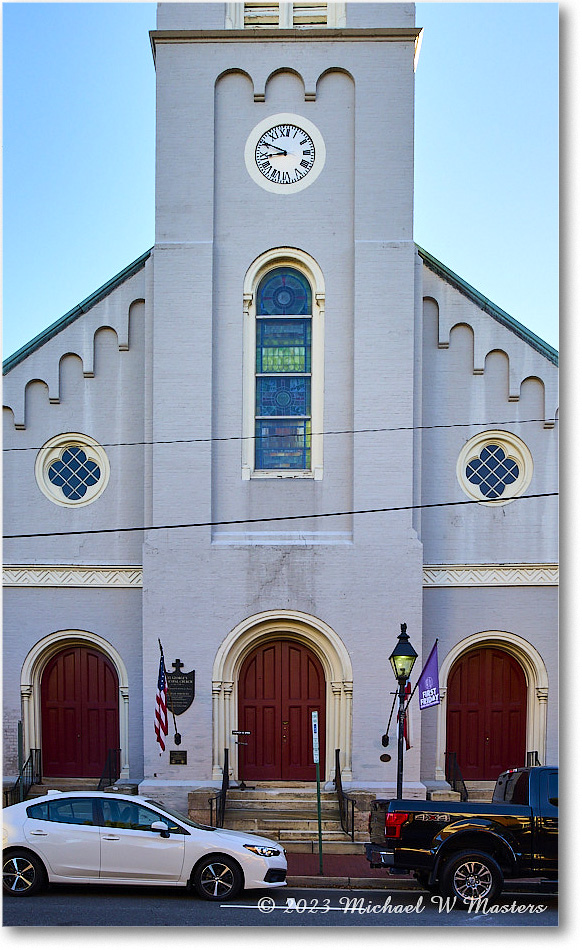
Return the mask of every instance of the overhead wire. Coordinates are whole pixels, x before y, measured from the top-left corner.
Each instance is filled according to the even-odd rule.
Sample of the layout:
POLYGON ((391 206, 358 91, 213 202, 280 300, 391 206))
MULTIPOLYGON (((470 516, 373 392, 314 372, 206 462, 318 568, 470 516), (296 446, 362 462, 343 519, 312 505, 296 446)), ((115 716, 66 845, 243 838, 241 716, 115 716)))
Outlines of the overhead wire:
MULTIPOLYGON (((359 429, 349 429, 325 430, 320 432, 310 433, 312 438, 316 436, 341 435, 368 434, 387 432, 424 431, 436 429, 446 429, 476 427, 488 428, 506 425, 516 425, 547 422, 542 418, 535 419, 513 420, 486 422, 475 422, 409 426, 368 427, 359 429)), ((220 436, 185 439, 149 440, 126 442, 117 442, 99 443, 104 448, 147 446, 223 442, 240 442, 262 438, 254 434, 246 436, 220 436)), ((27 446, 19 447, 3 447, 4 453, 15 452, 40 451, 44 446, 27 446)), ((269 435, 270 439, 277 437, 269 435)))
MULTIPOLYGON (((60 537, 134 532, 196 528, 209 528, 223 526, 302 520, 371 514, 376 514, 481 504, 486 500, 470 499, 461 501, 427 503, 415 505, 411 505, 302 514, 281 515, 257 518, 249 518, 215 521, 179 523, 172 524, 74 530, 59 532, 44 532, 9 534, 3 536, 5 540, 28 539, 46 537, 60 537)), ((559 496, 559 492, 545 492, 527 495, 511 496, 502 499, 507 501, 554 497, 559 496)))

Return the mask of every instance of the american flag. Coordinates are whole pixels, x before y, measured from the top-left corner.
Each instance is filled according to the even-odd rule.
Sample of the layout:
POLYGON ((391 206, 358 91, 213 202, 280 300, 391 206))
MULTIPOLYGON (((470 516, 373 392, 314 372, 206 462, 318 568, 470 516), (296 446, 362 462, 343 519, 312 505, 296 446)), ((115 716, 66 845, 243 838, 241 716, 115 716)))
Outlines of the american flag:
POLYGON ((163 654, 160 659, 160 663, 155 706, 155 721, 154 725, 156 738, 163 752, 165 749, 165 745, 164 738, 168 733, 167 700, 167 686, 163 654))

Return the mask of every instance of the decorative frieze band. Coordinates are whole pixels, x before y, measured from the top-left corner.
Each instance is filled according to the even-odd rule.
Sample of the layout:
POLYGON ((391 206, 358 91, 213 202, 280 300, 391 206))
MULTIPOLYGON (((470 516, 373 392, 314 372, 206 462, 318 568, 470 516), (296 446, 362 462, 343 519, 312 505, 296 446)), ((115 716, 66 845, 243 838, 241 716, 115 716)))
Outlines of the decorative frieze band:
POLYGON ((559 582, 559 569, 557 564, 506 564, 504 565, 425 565, 423 571, 423 586, 428 587, 459 587, 476 586, 480 587, 499 586, 557 586, 559 582))
POLYGON ((71 587, 114 588, 142 588, 142 567, 99 567, 77 566, 35 566, 8 566, 3 569, 3 587, 71 587))

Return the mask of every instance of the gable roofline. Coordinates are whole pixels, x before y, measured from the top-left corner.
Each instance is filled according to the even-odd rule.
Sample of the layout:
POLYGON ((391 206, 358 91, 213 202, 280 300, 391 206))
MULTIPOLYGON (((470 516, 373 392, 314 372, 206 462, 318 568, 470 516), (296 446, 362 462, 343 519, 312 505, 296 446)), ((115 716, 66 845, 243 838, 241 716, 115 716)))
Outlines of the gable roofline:
POLYGON ((107 296, 120 285, 144 267, 151 254, 152 248, 138 258, 47 328, 5 360, 3 364, 3 375, 4 375, 68 326, 74 322, 82 315, 107 296))
MULTIPOLYGON (((481 309, 515 334, 555 365, 559 363, 559 352, 496 305, 417 244, 416 246, 419 255, 429 269, 452 285, 481 309)), ((107 296, 122 283, 143 268, 151 255, 151 248, 51 325, 5 360, 2 367, 4 375, 107 296)))
POLYGON ((426 251, 416 244, 417 252, 429 269, 453 286, 485 312, 520 338, 555 365, 559 362, 559 352, 526 327, 500 308, 426 251))

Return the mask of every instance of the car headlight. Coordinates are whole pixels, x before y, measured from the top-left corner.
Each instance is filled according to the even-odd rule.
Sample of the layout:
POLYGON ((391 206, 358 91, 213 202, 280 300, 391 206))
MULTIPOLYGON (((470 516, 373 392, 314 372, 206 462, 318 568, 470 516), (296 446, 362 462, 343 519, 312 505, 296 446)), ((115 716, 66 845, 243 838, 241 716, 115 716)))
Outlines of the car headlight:
POLYGON ((280 850, 276 848, 272 847, 252 845, 250 844, 245 844, 244 847, 252 852, 264 857, 270 857, 275 856, 280 854, 280 850))

